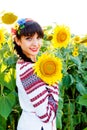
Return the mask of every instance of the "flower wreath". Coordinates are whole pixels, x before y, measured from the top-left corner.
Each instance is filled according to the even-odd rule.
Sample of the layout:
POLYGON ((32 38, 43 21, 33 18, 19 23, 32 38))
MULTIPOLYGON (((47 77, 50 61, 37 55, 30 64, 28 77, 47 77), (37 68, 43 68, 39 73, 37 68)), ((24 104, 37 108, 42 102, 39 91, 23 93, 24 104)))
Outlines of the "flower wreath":
POLYGON ((17 31, 19 35, 20 34, 20 30, 24 28, 25 26, 26 21, 27 22, 34 21, 31 19, 27 18, 23 18, 19 20, 15 23, 14 24, 12 28, 11 27, 11 31, 12 35, 16 35, 17 31))

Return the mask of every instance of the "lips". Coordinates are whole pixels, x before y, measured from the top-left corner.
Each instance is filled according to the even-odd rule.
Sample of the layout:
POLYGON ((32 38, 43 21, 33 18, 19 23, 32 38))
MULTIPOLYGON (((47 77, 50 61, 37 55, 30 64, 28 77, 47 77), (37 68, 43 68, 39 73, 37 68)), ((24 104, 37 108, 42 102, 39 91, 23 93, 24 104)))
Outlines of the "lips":
POLYGON ((38 51, 38 48, 30 48, 31 51, 36 52, 38 51))

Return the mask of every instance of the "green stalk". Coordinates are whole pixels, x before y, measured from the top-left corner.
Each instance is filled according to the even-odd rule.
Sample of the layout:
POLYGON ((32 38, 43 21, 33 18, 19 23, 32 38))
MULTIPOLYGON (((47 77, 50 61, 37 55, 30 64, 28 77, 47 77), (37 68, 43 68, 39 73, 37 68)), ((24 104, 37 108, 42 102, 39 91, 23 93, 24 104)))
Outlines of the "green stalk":
POLYGON ((1 96, 4 96, 4 91, 3 93, 4 88, 1 84, 0 88, 1 86, 1 96))

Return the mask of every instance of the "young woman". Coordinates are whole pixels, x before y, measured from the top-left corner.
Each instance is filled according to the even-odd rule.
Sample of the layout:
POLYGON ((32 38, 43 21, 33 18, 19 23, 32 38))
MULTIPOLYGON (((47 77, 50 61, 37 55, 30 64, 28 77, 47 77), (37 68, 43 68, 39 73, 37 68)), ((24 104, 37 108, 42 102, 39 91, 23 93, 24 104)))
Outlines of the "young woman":
POLYGON ((14 39, 15 49, 19 57, 19 60, 17 61, 16 68, 16 82, 18 90, 18 93, 20 105, 22 109, 22 113, 19 120, 17 128, 17 130, 56 130, 56 115, 58 104, 58 85, 56 84, 51 87, 48 85, 34 73, 33 66, 36 61, 36 57, 41 47, 42 43, 42 39, 44 35, 41 27, 37 22, 27 18, 23 19, 20 19, 12 30, 12 34, 14 35, 14 39))

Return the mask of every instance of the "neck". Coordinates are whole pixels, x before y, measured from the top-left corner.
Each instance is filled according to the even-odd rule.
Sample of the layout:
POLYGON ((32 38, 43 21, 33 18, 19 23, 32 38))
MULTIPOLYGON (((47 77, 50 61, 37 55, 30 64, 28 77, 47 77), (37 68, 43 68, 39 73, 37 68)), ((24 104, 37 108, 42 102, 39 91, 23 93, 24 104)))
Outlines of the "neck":
POLYGON ((36 62, 36 56, 34 57, 30 57, 30 59, 34 62, 36 62))
POLYGON ((21 58, 25 61, 34 63, 35 61, 36 63, 36 57, 28 57, 24 54, 22 54, 21 58))

